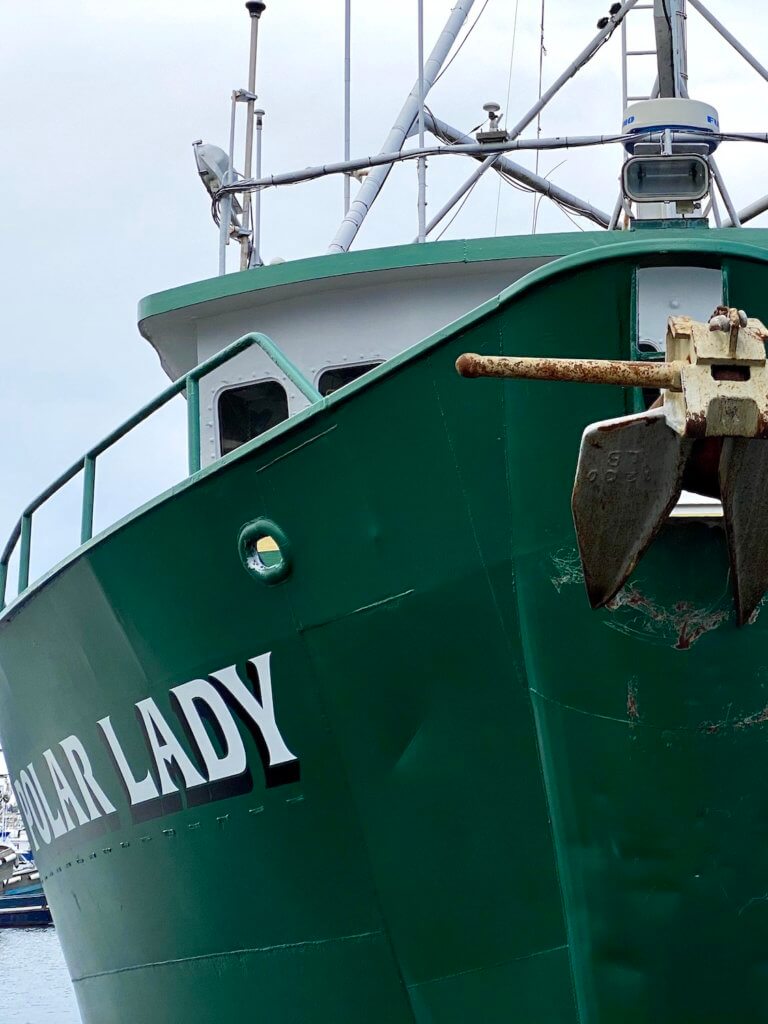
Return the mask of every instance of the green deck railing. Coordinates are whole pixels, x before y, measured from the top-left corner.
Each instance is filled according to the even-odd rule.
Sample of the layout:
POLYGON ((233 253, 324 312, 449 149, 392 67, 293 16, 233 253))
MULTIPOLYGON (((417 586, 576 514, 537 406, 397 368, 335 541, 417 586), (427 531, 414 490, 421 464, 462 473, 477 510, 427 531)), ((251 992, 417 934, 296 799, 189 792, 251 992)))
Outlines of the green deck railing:
POLYGON ((259 347, 312 404, 322 400, 321 395, 294 364, 271 339, 261 333, 249 333, 201 363, 168 387, 95 446, 63 473, 24 509, 0 557, 0 612, 6 607, 6 591, 9 563, 20 541, 18 594, 23 593, 29 586, 33 515, 52 497, 82 471, 83 475, 81 522, 81 545, 93 537, 93 529, 97 458, 136 427, 182 392, 187 396, 187 411, 188 468, 190 476, 201 469, 201 447, 199 385, 202 378, 243 351, 253 346, 259 347))

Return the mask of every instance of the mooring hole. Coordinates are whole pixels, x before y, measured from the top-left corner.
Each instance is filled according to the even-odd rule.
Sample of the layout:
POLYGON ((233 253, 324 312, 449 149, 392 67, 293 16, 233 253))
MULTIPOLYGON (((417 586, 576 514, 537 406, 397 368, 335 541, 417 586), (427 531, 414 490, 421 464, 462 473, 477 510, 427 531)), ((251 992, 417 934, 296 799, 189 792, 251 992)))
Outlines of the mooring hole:
POLYGON ((261 519, 244 526, 240 532, 238 543, 241 560, 246 570, 252 575, 268 583, 280 582, 290 574, 292 566, 291 549, 288 539, 280 527, 271 520, 261 519))

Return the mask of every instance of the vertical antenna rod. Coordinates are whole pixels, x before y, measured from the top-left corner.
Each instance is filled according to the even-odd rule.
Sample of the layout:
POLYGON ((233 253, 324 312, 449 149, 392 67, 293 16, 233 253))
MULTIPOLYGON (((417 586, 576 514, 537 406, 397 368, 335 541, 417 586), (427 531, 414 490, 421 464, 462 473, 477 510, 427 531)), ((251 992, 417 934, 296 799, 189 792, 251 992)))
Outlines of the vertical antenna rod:
MULTIPOLYGON (((345 0, 345 46, 344 69, 344 159, 347 163, 351 158, 351 0, 345 0)), ((344 211, 345 217, 349 210, 351 199, 351 180, 349 172, 343 175, 344 183, 344 211)))
MULTIPOLYGON (((424 13, 423 0, 418 0, 418 87, 419 91, 418 114, 418 143, 420 150, 425 147, 425 139, 424 94, 425 85, 424 76, 424 13)), ((426 157, 421 156, 418 161, 418 242, 422 243, 426 241, 426 157)))
MULTIPOLYGON (((266 3, 261 0, 248 0, 245 5, 251 19, 251 30, 247 103, 244 178, 251 178, 253 151, 254 117, 255 90, 258 43, 258 30, 260 18, 266 7, 266 3)), ((241 270, 247 269, 249 264, 249 251, 250 239, 247 233, 250 229, 251 211, 250 196, 243 196, 243 234, 241 244, 241 270)))
MULTIPOLYGON (((391 170, 391 165, 382 165, 371 170, 341 224, 328 250, 332 253, 347 251, 354 240, 368 212, 375 201, 391 170)), ((471 10, 475 0, 456 0, 455 6, 424 67, 424 87, 422 100, 426 97, 434 82, 471 10)), ((399 152, 418 116, 420 101, 419 82, 416 82, 381 149, 381 153, 399 152)))
MULTIPOLYGON (((219 276, 226 274, 226 247, 229 243, 229 239, 232 223, 233 195, 227 195, 221 205, 220 216, 219 257, 219 276)), ((235 181, 234 166, 234 154, 237 102, 237 92, 233 91, 231 99, 231 113, 228 155, 229 165, 221 184, 230 184, 235 181)))
MULTIPOLYGON (((258 267, 263 265, 260 250, 261 220, 261 190, 256 190, 254 197, 253 238, 251 249, 250 267, 258 267)), ((262 141, 264 110, 259 109, 255 111, 256 125, 256 177, 260 179, 262 172, 262 141)))

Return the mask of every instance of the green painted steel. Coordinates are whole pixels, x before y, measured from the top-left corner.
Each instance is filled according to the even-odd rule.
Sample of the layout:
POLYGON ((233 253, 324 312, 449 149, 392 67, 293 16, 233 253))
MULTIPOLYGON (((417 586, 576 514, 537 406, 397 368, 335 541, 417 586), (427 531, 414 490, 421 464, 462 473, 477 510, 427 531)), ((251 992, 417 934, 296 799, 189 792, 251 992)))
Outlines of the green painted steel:
POLYGON ((203 280, 147 296, 139 302, 138 319, 140 324, 152 317, 214 300, 307 281, 315 281, 363 273, 461 263, 470 263, 526 257, 557 257, 611 241, 611 232, 588 232, 578 235, 570 232, 527 236, 428 242, 419 246, 411 244, 306 258, 203 280))
MULTIPOLYGON (((539 257, 557 258, 597 248, 631 241, 634 232, 592 231, 431 242, 420 245, 406 245, 313 257, 221 276, 185 285, 147 296, 139 302, 138 317, 140 326, 152 317, 215 300, 307 281, 315 281, 356 274, 409 268, 539 257)), ((768 246, 768 229, 703 229, 699 227, 691 233, 706 234, 712 244, 746 236, 757 246, 768 246)), ((642 231, 643 240, 658 239, 665 246, 670 239, 670 231, 653 227, 642 231)))
MULTIPOLYGON (((590 611, 581 578, 568 501, 583 427, 630 410, 633 397, 610 387, 459 379, 452 365, 461 352, 629 358, 634 270, 641 265, 723 266, 732 302, 768 320, 768 251, 740 242, 744 235, 671 238, 649 234, 549 264, 444 331, 203 471, 83 548, 0 617, 0 724, 14 779, 33 766, 54 818, 63 811, 43 754, 55 752, 69 786, 80 793, 60 742, 76 735, 114 812, 40 843, 39 864, 86 1023, 203 1024, 246 1017, 278 1024, 577 1024, 753 1024, 767 1015, 768 687, 765 620, 737 629, 728 585, 726 545, 719 527, 681 520, 666 527, 610 610, 590 611), (250 765, 236 792, 210 780, 187 789, 177 758, 167 794, 154 804, 130 803, 97 722, 108 715, 135 781, 162 780, 163 757, 136 719, 149 696, 192 766, 206 770, 169 690, 218 673, 247 659, 262 658, 257 696, 265 702, 264 658, 269 651, 276 727, 301 768, 299 777, 264 769, 264 736, 235 715, 250 765), (272 587, 244 569, 239 542, 243 527, 265 518, 290 541, 291 573, 272 587)), ((209 740, 221 758, 226 748, 215 730, 209 740)))

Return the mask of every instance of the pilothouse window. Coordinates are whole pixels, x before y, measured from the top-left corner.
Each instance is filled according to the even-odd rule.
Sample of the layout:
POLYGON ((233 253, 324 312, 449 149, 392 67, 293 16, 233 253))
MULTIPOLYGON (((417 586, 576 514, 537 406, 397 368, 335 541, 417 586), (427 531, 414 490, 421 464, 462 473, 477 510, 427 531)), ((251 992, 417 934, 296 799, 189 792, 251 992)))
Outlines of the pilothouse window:
POLYGON ((320 376, 318 382, 318 390, 323 397, 328 396, 343 386, 357 379, 365 373, 379 365, 381 361, 375 361, 362 364, 352 364, 326 370, 320 376))
POLYGON ((289 413, 287 394, 281 384, 273 379, 226 389, 220 396, 218 402, 218 411, 221 455, 227 454, 288 418, 289 413))

